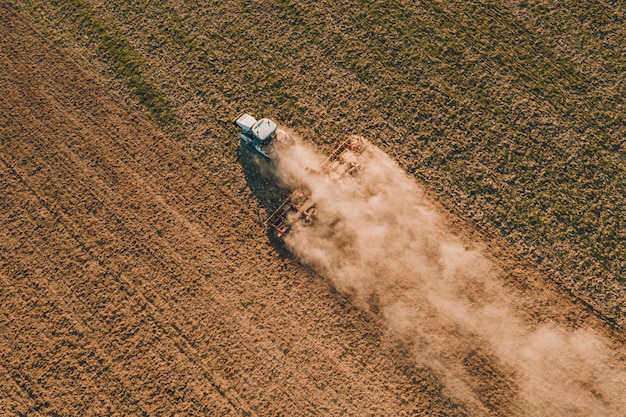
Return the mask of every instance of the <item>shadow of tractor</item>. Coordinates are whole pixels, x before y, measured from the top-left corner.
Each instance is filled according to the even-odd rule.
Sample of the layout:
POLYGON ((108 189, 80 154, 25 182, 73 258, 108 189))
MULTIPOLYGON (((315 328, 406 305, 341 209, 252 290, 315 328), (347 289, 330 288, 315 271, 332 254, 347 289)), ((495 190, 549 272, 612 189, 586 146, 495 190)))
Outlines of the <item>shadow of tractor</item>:
MULTIPOLYGON (((281 187, 271 162, 244 146, 240 146, 238 152, 238 159, 241 164, 246 182, 252 193, 259 203, 259 205, 263 210, 262 221, 268 218, 286 200, 290 193, 288 189, 281 187)), ((274 237, 268 230, 268 236, 277 248, 281 248, 281 252, 285 250, 282 242, 274 237)))

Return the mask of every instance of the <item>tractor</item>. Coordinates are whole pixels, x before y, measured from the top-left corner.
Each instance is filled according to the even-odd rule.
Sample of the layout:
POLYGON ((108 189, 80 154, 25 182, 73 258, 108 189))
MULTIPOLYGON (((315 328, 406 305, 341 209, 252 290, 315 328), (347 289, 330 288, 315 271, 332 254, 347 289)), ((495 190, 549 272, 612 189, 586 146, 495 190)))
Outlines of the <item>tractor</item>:
MULTIPOLYGON (((287 133, 280 129, 275 122, 267 118, 258 120, 246 113, 242 113, 234 122, 241 132, 239 139, 241 145, 260 155, 275 166, 282 147, 291 145, 295 142, 287 133)), ((265 222, 271 237, 282 241, 297 221, 305 225, 313 224, 317 210, 315 202, 311 197, 311 193, 304 187, 299 187, 292 191, 288 198, 275 211, 265 222)), ((359 165, 358 159, 371 143, 364 138, 354 135, 345 140, 317 169, 307 168, 307 171, 327 177, 332 177, 346 175, 353 175, 358 171, 359 165)))
POLYGON ((261 156, 268 161, 273 161, 277 159, 279 153, 277 149, 284 145, 290 145, 294 141, 287 133, 280 129, 275 122, 267 118, 262 118, 261 120, 257 120, 252 116, 246 113, 242 113, 234 122, 235 126, 241 131, 239 138, 241 145, 261 156))

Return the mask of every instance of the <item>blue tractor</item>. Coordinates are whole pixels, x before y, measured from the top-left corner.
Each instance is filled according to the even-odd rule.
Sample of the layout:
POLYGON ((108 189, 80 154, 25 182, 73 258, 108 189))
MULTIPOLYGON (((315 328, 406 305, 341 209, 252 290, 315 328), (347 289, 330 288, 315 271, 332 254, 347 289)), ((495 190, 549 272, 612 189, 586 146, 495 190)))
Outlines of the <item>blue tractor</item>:
POLYGON ((255 118, 243 112, 233 123, 240 129, 241 133, 239 137, 241 145, 246 147, 259 154, 267 160, 271 161, 278 158, 278 153, 276 149, 276 145, 288 145, 293 141, 284 131, 280 130, 275 122, 267 118, 263 118, 257 121, 255 118))

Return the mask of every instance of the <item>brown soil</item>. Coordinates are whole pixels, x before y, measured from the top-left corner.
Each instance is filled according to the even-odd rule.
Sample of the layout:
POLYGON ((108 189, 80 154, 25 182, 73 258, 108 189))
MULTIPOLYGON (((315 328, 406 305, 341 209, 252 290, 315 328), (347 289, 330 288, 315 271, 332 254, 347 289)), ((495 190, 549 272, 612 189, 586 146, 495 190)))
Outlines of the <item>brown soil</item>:
MULTIPOLYGON (((447 386, 439 373, 415 360, 414 351, 385 327, 378 316, 355 306, 349 297, 336 291, 329 282, 268 241, 261 218, 233 151, 223 152, 223 160, 200 163, 140 112, 103 87, 101 78, 52 44, 20 14, 0 4, 0 415, 377 415, 394 416, 409 415, 524 414, 517 401, 514 370, 498 362, 488 345, 473 350, 454 348, 450 354, 467 352, 462 359, 482 408, 467 404, 447 386)), ((527 323, 557 322, 568 328, 590 328, 605 336, 617 358, 624 358, 623 333, 593 307, 566 293, 530 266, 511 260, 499 244, 490 242, 488 251, 507 274, 511 290, 518 291, 527 323)), ((469 240, 479 235, 462 221, 450 216, 450 224, 469 240)))

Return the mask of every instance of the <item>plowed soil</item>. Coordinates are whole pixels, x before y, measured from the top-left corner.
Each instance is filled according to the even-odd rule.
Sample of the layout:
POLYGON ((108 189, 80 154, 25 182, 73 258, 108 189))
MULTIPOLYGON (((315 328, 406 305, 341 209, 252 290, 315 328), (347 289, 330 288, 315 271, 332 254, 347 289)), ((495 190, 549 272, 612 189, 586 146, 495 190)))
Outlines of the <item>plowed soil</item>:
MULTIPOLYGON (((451 387, 440 368, 419 359, 418 349, 389 328, 375 310, 365 309, 283 248, 270 242, 261 220, 276 201, 271 192, 264 202, 263 182, 255 182, 234 149, 235 137, 206 136, 190 127, 198 119, 191 116, 173 127, 153 112, 151 120, 130 97, 111 89, 106 77, 51 40, 23 13, 3 4, 0 8, 0 415, 100 416, 105 415, 379 415, 383 416, 526 415, 527 399, 519 398, 519 368, 501 362, 490 344, 457 337, 446 323, 428 323, 442 351, 463 367, 464 388, 451 387), (199 141, 213 141, 210 162, 198 156, 199 141), (181 146, 176 126, 192 138, 181 146)), ((462 220, 433 203, 443 213, 448 227, 468 242, 479 240, 500 271, 499 278, 519 300, 519 318, 530 326, 551 322, 569 331, 586 328, 598 337, 608 352, 606 365, 622 379, 624 358, 623 321, 549 278, 534 265, 508 256, 506 242, 487 239, 462 220)), ((617 415, 625 409, 622 400, 595 392, 595 385, 581 389, 602 406, 602 415, 617 415)), ((173 93, 168 96, 177 110, 187 105, 173 93)), ((620 379, 610 386, 619 387, 626 383, 620 379)), ((571 408, 573 416, 586 410, 571 408)), ((621 306, 619 297, 609 302, 621 306)))

